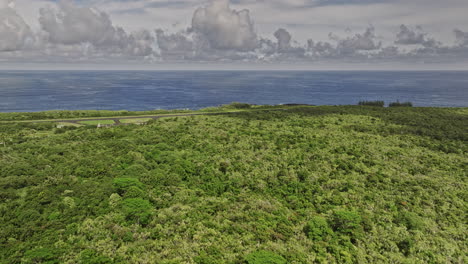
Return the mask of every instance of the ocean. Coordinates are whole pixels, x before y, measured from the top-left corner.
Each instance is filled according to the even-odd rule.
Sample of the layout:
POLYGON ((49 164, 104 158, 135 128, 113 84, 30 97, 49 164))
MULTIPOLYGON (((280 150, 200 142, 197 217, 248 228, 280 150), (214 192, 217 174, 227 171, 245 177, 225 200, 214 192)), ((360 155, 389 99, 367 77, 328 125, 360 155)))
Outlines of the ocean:
POLYGON ((165 109, 197 109, 236 102, 242 102, 254 104, 290 104, 341 105, 356 104, 362 100, 382 100, 388 103, 395 101, 411 101, 415 106, 432 107, 468 107, 468 72, 458 71, 285 71, 0 71, 0 112, 21 112, 55 110, 142 110, 165 109))

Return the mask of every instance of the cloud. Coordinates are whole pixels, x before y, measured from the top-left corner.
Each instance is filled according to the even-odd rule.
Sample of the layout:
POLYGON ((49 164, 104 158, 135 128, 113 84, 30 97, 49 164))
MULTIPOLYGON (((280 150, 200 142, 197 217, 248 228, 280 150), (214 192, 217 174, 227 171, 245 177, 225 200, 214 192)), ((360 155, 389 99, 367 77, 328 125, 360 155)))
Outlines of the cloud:
POLYGON ((327 42, 315 42, 311 39, 309 39, 308 42, 307 47, 308 55, 311 57, 319 58, 324 57, 331 57, 336 53, 336 49, 331 43, 327 42))
POLYGON ((15 51, 20 50, 24 48, 29 45, 32 45, 34 41, 34 37, 29 26, 25 22, 22 17, 20 17, 14 9, 14 3, 10 0, 0 0, 0 52, 15 51))
POLYGON ((292 39, 292 35, 285 29, 281 28, 276 31, 275 31, 274 35, 277 40, 276 51, 276 52, 281 55, 277 57, 283 59, 294 59, 298 57, 303 57, 305 53, 305 49, 301 47, 293 46, 291 43, 292 39))
POLYGON ((274 34, 278 42, 278 49, 279 51, 283 51, 289 49, 291 46, 290 42, 291 42, 292 37, 290 33, 286 30, 282 28, 279 28, 274 34))
POLYGON ((338 42, 336 49, 338 54, 344 55, 348 55, 355 54, 361 51, 370 51, 377 50, 381 48, 382 44, 381 42, 376 42, 375 30, 373 26, 367 28, 363 34, 357 34, 351 37, 345 38, 342 39, 330 33, 330 38, 338 42))
MULTIPOLYGON (((459 29, 453 30, 456 41, 452 43, 442 43, 418 26, 412 26, 412 22, 395 20, 383 27, 379 26, 377 35, 375 27, 371 26, 358 33, 350 33, 359 21, 350 26, 350 31, 339 31, 340 26, 321 28, 327 25, 317 24, 317 15, 330 16, 350 6, 357 9, 356 4, 370 3, 374 0, 335 0, 331 1, 321 0, 266 1, 242 0, 230 1, 236 8, 231 8, 229 0, 212 0, 205 6, 197 8, 193 11, 193 6, 198 2, 194 0, 178 0, 170 3, 164 0, 140 0, 128 2, 124 0, 76 0, 48 1, 49 6, 40 5, 39 18, 34 22, 30 13, 15 11, 12 0, 0 0, 0 61, 15 61, 68 62, 72 61, 101 62, 128 61, 138 62, 148 61, 171 62, 241 62, 264 63, 299 62, 312 63, 317 61, 350 62, 404 61, 411 62, 444 62, 468 60, 468 33, 459 29), (255 12, 258 19, 259 7, 267 6, 283 4, 284 9, 278 9, 265 31, 274 34, 262 35, 257 33, 250 11, 255 12), (119 25, 128 25, 128 21, 117 19, 126 17, 117 11, 125 7, 145 11, 140 14, 142 18, 133 22, 136 26, 143 20, 148 20, 146 30, 130 31, 114 24, 113 21, 120 21, 119 25), (311 20, 300 17, 303 25, 283 23, 285 27, 279 27, 275 20, 288 21, 295 12, 306 14, 311 20), (310 26, 321 29, 319 34, 314 34, 310 26), (19 14, 24 16, 35 31, 30 28, 19 14), (168 12, 168 7, 180 10, 174 13, 168 12), (167 20, 168 24, 152 22, 154 16, 154 21, 167 20), (154 29, 166 26, 172 30, 154 29), (242 5, 250 10, 237 8, 242 5), (177 28, 170 23, 179 23, 177 28), (385 39, 381 34, 387 34, 385 39), (100 9, 87 6, 96 6, 100 9)), ((448 32, 439 30, 437 38, 448 32)), ((16 0, 23 3, 31 0, 16 0)))
POLYGON ((163 59, 172 60, 180 60, 189 59, 194 56, 194 43, 185 32, 173 33, 174 34, 164 32, 162 29, 157 29, 156 32, 157 44, 160 50, 161 55, 163 59))
POLYGON ((120 27, 114 26, 106 13, 90 8, 77 6, 68 0, 63 0, 58 3, 57 9, 50 7, 40 9, 40 15, 39 20, 42 30, 47 33, 47 41, 52 44, 71 45, 91 44, 93 48, 110 53, 120 53, 138 56, 147 56, 153 53, 152 44, 154 40, 153 36, 147 31, 134 32, 129 34, 120 27))
POLYGON ((468 47, 468 32, 465 32, 458 29, 454 29, 454 33, 456 38, 456 41, 458 45, 464 47, 468 47))
POLYGON ((193 16, 191 30, 197 34, 199 39, 205 42, 208 48, 222 50, 251 51, 258 47, 259 44, 256 32, 248 10, 244 10, 238 11, 230 9, 229 4, 229 0, 213 0, 208 6, 199 8, 195 12, 193 16))
POLYGON ((412 29, 405 25, 401 25, 399 31, 396 36, 395 44, 404 45, 421 45, 425 47, 433 47, 437 45, 439 44, 434 40, 434 39, 427 36, 427 33, 422 32, 422 28, 420 27, 416 27, 417 31, 412 29))
POLYGON ((309 56, 316 58, 332 58, 336 59, 357 57, 368 58, 377 53, 382 49, 382 42, 377 42, 374 27, 370 26, 362 33, 358 33, 352 36, 346 37, 340 37, 333 33, 329 33, 329 39, 335 42, 335 44, 328 42, 315 42, 312 40, 308 40, 307 50, 309 56))

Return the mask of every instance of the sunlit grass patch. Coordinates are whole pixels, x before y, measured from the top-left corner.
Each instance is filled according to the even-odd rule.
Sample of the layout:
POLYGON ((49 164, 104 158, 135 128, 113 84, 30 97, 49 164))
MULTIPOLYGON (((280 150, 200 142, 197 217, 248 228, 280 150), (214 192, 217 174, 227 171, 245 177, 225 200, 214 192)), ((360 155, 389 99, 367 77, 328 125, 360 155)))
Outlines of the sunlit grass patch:
POLYGON ((133 119, 120 119, 120 122, 126 124, 143 123, 145 123, 151 120, 151 118, 137 118, 133 119))
POLYGON ((78 122, 81 124, 90 125, 100 125, 98 124, 105 125, 112 124, 116 123, 112 120, 92 120, 90 121, 82 121, 78 122))
POLYGON ((58 122, 57 125, 57 127, 79 127, 83 125, 81 125, 76 123, 66 122, 58 122))

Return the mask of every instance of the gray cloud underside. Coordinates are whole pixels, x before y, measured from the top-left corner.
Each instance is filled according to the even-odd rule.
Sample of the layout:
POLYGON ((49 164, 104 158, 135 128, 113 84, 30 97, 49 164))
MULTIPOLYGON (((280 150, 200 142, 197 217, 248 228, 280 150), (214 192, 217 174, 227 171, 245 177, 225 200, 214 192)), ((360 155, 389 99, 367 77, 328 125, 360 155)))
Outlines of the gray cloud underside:
MULTIPOLYGON (((60 1, 57 5, 41 8, 39 16, 40 30, 34 33, 12 6, 12 0, 0 0, 0 60, 21 60, 74 61, 78 60, 93 61, 120 59, 150 61, 239 61, 264 62, 337 60, 342 61, 390 61, 421 60, 427 62, 440 62, 468 60, 468 33, 460 29, 454 29, 455 42, 451 44, 443 44, 419 27, 413 27, 406 25, 397 25, 393 43, 385 45, 381 42, 376 29, 370 25, 365 31, 344 37, 330 32, 328 41, 314 41, 312 37, 305 43, 298 43, 287 29, 281 27, 269 36, 259 36, 249 10, 235 10, 230 7, 228 0, 215 0, 203 7, 199 7, 194 11, 191 24, 184 30, 176 32, 160 29, 129 32, 120 27, 114 25, 107 14, 92 8, 79 6, 69 0, 60 1)), ((310 1, 310 5, 344 4, 350 1, 332 0, 334 1, 310 1)), ((183 5, 185 1, 175 1, 170 5, 183 5)), ((248 2, 250 0, 238 0, 233 3, 248 2)), ((362 3, 370 1, 356 1, 362 3)))

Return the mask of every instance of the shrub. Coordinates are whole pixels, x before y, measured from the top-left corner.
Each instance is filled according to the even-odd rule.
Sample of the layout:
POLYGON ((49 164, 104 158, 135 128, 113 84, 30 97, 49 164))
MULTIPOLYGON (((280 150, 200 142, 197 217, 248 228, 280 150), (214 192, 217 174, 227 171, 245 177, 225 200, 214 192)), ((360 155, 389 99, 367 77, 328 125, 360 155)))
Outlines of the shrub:
POLYGON ((135 178, 117 178, 113 180, 113 185, 119 195, 123 195, 130 187, 134 186, 138 188, 142 189, 144 185, 137 179, 135 178))
POLYGON ((411 252, 411 250, 414 246, 414 242, 412 239, 408 238, 405 239, 397 243, 397 245, 401 253, 402 252, 405 256, 409 256, 409 255, 411 252))
POLYGON ((408 230, 422 230, 424 227, 424 223, 422 219, 416 214, 411 212, 400 212, 394 221, 398 224, 406 226, 408 230))
POLYGON ((357 238, 361 236, 363 231, 361 226, 362 220, 361 216, 356 212, 352 211, 341 210, 335 212, 333 216, 332 223, 332 227, 334 231, 343 234, 348 235, 353 238, 357 238))
POLYGON ((125 198, 145 198, 146 195, 144 191, 139 188, 135 186, 130 186, 125 193, 125 198))
POLYGON ((24 263, 46 263, 50 264, 59 263, 59 255, 57 251, 53 249, 45 248, 37 248, 35 249, 26 251, 24 257, 24 263))
POLYGON ((123 201, 123 210, 127 219, 135 222, 141 224, 145 225, 148 224, 151 216, 151 210, 152 206, 149 201, 139 198, 128 198, 123 201))
POLYGON ((333 235, 333 231, 329 226, 326 219, 322 217, 318 216, 315 216, 304 226, 303 230, 307 237, 312 240, 316 241, 320 240, 324 240, 327 236, 333 235))
POLYGON ((219 248, 212 246, 211 246, 206 249, 200 252, 200 254, 194 258, 195 263, 204 264, 216 264, 224 262, 220 260, 224 259, 223 258, 223 253, 219 248))
POLYGON ((389 107, 411 107, 413 106, 411 102, 406 102, 400 103, 398 100, 397 102, 393 102, 389 104, 389 107))
POLYGON ((105 256, 100 255, 99 253, 94 250, 89 249, 85 249, 87 250, 82 251, 80 255, 80 259, 82 263, 93 264, 102 264, 113 263, 111 259, 105 256))
POLYGON ((228 106, 229 108, 240 109, 246 109, 251 108, 251 105, 246 103, 232 102, 234 103, 229 104, 228 106))
POLYGON ((246 263, 251 264, 285 264, 288 262, 283 257, 275 253, 267 251, 257 251, 247 255, 245 259, 246 263))
POLYGON ((358 105, 363 106, 371 106, 380 107, 384 107, 385 103, 384 101, 360 101, 358 104, 358 105))

